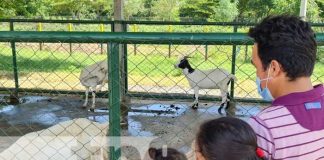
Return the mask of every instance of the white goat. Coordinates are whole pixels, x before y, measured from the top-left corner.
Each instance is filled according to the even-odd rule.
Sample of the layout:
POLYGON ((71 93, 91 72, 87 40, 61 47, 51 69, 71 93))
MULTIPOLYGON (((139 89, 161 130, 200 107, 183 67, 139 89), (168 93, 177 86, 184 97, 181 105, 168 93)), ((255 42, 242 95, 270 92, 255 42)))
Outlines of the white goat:
POLYGON ((94 112, 95 104, 95 99, 96 93, 97 91, 101 91, 101 89, 108 81, 108 67, 107 60, 103 60, 103 61, 98 62, 89 66, 88 66, 82 70, 80 75, 79 79, 82 85, 86 88, 85 95, 86 95, 84 105, 83 103, 83 107, 84 109, 87 105, 88 101, 88 93, 91 88, 92 96, 92 105, 90 109, 90 111, 94 112))
POLYGON ((0 153, 0 159, 6 160, 13 159, 35 159, 39 160, 52 159, 95 159, 97 160, 108 159, 107 151, 108 147, 105 144, 107 141, 106 137, 108 128, 108 123, 102 124, 96 123, 84 118, 77 119, 61 122, 51 127, 36 132, 32 132, 25 135, 21 137, 14 143, 4 151, 0 153))
POLYGON ((228 86, 231 80, 236 80, 236 77, 225 70, 220 68, 213 69, 207 70, 203 70, 193 69, 189 63, 189 62, 187 58, 189 57, 185 56, 184 57, 180 59, 179 63, 174 66, 177 68, 181 68, 183 72, 189 83, 190 87, 194 89, 194 92, 195 100, 192 106, 190 106, 194 109, 198 109, 198 103, 199 89, 220 89, 222 100, 220 107, 218 110, 219 114, 223 114, 222 113, 221 111, 224 106, 226 102, 227 104, 225 109, 227 110, 229 106, 227 102, 229 102, 230 98, 228 92, 228 86))

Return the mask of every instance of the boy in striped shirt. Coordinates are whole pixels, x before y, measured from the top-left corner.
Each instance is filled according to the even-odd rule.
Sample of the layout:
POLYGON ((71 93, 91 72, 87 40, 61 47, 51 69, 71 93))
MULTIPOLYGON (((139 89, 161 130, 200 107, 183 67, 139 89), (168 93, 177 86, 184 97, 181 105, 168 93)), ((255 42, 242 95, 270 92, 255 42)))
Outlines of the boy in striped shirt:
POLYGON ((266 100, 273 101, 271 106, 267 108, 257 115, 252 117, 249 121, 249 123, 255 131, 258 137, 258 146, 262 148, 269 159, 300 160, 324 160, 324 91, 323 84, 312 86, 310 77, 313 71, 316 58, 316 52, 317 46, 314 33, 308 23, 295 16, 281 15, 282 16, 269 17, 265 18, 261 23, 250 29, 249 34, 255 41, 252 53, 252 63, 256 69, 258 92, 266 100))

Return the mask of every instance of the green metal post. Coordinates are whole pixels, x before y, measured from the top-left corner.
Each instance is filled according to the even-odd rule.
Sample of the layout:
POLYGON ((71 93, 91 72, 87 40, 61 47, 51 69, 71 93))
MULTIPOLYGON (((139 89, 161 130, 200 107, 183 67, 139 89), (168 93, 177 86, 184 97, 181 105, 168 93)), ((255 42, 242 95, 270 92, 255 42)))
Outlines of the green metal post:
MULTIPOLYGON (((68 26, 68 31, 71 32, 72 30, 72 23, 69 23, 68 26)), ((69 43, 69 51, 71 55, 72 53, 72 43, 69 43)))
MULTIPOLYGON (((171 56, 171 44, 169 44, 168 49, 168 58, 172 57, 171 56)), ((173 30, 172 31, 172 27, 173 26, 169 25, 168 30, 168 32, 172 32, 173 30)))
MULTIPOLYGON (((205 61, 207 61, 208 57, 208 45, 205 45, 205 54, 204 58, 205 56, 205 61)), ((204 32, 207 33, 209 32, 209 27, 208 29, 206 25, 204 28, 204 32)))
MULTIPOLYGON (((134 55, 138 54, 137 53, 137 46, 138 45, 134 44, 134 55)), ((138 25, 134 24, 133 32, 137 32, 137 26, 138 25)))
POLYGON ((109 137, 111 137, 109 142, 111 143, 109 145, 110 147, 109 151, 110 155, 110 160, 117 160, 119 159, 121 155, 120 146, 120 117, 121 113, 120 108, 120 82, 119 67, 120 69, 119 62, 119 44, 117 43, 109 43, 110 47, 109 46, 110 51, 108 57, 108 70, 109 92, 109 137))
MULTIPOLYGON (((42 30, 42 23, 38 23, 37 26, 37 31, 41 32, 42 30)), ((43 45, 41 41, 39 44, 39 50, 42 51, 43 49, 43 45)))
POLYGON ((205 45, 205 61, 207 61, 208 57, 208 45, 205 45))
MULTIPOLYGON (((236 45, 233 45, 232 52, 232 63, 231 72, 234 76, 235 74, 236 58, 236 54, 237 50, 236 45)), ((230 95, 233 99, 234 97, 234 82, 232 79, 231 86, 230 95)), ((234 33, 236 33, 238 28, 235 24, 234 28, 233 32, 234 30, 234 33)))
MULTIPOLYGON (((12 94, 10 100, 10 101, 14 103, 17 103, 18 101, 18 94, 19 90, 18 92, 19 86, 18 75, 18 71, 16 55, 16 49, 15 42, 12 41, 11 44, 12 51, 13 63, 14 78, 15 82, 15 88, 13 97, 12 94)), ((13 22, 10 22, 10 31, 14 31, 14 26, 13 22)))
MULTIPOLYGON (((128 90, 128 67, 127 58, 128 54, 127 49, 128 51, 127 44, 124 44, 124 48, 123 46, 124 52, 124 77, 123 75, 124 79, 124 84, 125 82, 124 89, 124 94, 127 94, 128 90)), ((123 27, 123 32, 128 32, 127 29, 127 23, 122 23, 123 27)))
POLYGON ((172 57, 171 56, 171 44, 169 44, 168 49, 168 58, 172 57))
MULTIPOLYGON (((100 29, 100 32, 104 32, 104 25, 102 24, 101 23, 99 29, 100 27, 99 31, 100 29)), ((103 43, 100 43, 100 47, 101 49, 100 54, 103 54, 103 43)))
POLYGON ((248 60, 248 45, 246 45, 245 48, 245 53, 244 62, 247 62, 248 60))

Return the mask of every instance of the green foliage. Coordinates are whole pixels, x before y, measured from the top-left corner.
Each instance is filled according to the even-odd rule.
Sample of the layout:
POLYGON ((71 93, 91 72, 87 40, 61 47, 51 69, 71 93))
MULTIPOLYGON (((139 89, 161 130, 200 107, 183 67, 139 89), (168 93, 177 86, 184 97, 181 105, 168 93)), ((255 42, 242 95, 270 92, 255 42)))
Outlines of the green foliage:
POLYGON ((214 13, 214 9, 215 11, 218 5, 219 1, 220 0, 186 0, 185 4, 182 7, 181 6, 179 11, 180 17, 189 17, 194 19, 195 20, 207 21, 214 13))
MULTIPOLYGON (((288 14, 299 15, 300 0, 124 0, 124 14, 126 20, 139 20, 143 19, 152 20, 185 20, 185 18, 197 21, 232 21, 236 19, 242 21, 258 22, 263 18, 270 15, 281 14, 288 14)), ((0 0, 0 18, 26 17, 31 18, 53 16, 63 16, 84 19, 97 19, 103 17, 111 17, 113 14, 113 4, 114 0, 0 0)), ((324 0, 308 0, 307 9, 307 21, 320 22, 324 20, 324 0)))
POLYGON ((233 22, 235 18, 236 18, 238 14, 238 10, 237 7, 238 1, 236 0, 232 1, 232 2, 228 0, 219 0, 218 6, 215 8, 214 9, 213 13, 215 13, 210 16, 209 20, 212 21, 233 22))
POLYGON ((144 10, 144 1, 142 0, 125 0, 124 3, 124 15, 126 20, 130 19, 130 17, 139 13, 144 10))
POLYGON ((45 16, 50 8, 46 6, 50 6, 50 0, 2 0, 0 3, 0 17, 8 18, 18 16, 28 17, 39 16, 45 16))
POLYGON ((2 17, 7 18, 12 16, 16 16, 15 11, 15 7, 14 3, 10 0, 2 0, 0 3, 0 17, 2 17))
POLYGON ((322 18, 324 18, 324 1, 320 0, 315 0, 315 3, 316 1, 318 8, 319 6, 319 12, 320 12, 319 16, 322 18))
POLYGON ((96 1, 92 1, 91 6, 90 8, 89 6, 90 14, 95 15, 97 18, 102 17, 108 17, 112 15, 113 15, 113 1, 111 0, 94 0, 96 1))
MULTIPOLYGON (((318 5, 315 1, 316 0, 308 0, 307 9, 307 20, 313 22, 317 22, 321 21, 320 18, 320 9, 318 5)), ((324 17, 322 17, 322 19, 323 21, 324 19, 323 19, 324 17)))
POLYGON ((80 18, 96 18, 102 16, 106 16, 111 14, 112 6, 112 0, 98 0, 94 1, 84 0, 53 0, 53 7, 51 11, 51 14, 57 16, 70 16, 80 18))
POLYGON ((319 46, 317 50, 316 56, 316 60, 320 62, 322 62, 323 66, 324 64, 324 46, 319 46))
MULTIPOLYGON (((238 19, 242 20, 243 19, 256 22, 267 16, 271 15, 284 14, 299 15, 300 7, 300 1, 294 0, 252 0, 254 1, 248 0, 239 0, 238 9, 239 10, 238 19), (254 17, 253 19, 250 17, 254 17)), ((307 9, 307 20, 310 21, 318 21, 320 18, 319 13, 320 15, 320 9, 318 5, 320 3, 316 3, 315 0, 308 0, 307 9)))
POLYGON ((182 1, 180 0, 161 0, 157 1, 154 1, 153 3, 152 10, 156 15, 159 19, 163 20, 167 20, 169 21, 174 20, 178 20, 179 14, 179 8, 182 3, 182 1))

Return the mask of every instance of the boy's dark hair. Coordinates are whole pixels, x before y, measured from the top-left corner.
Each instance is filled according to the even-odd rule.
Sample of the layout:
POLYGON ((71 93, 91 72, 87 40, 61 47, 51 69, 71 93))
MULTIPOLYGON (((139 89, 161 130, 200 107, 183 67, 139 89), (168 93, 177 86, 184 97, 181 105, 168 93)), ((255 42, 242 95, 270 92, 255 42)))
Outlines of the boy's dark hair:
POLYGON ((165 152, 166 152, 164 156, 163 149, 163 148, 158 149, 154 148, 149 148, 148 153, 149 151, 149 156, 154 160, 187 160, 186 156, 182 153, 176 150, 177 149, 170 148, 166 148, 165 152))
POLYGON ((197 140, 198 151, 203 155, 206 160, 259 160, 262 159, 258 157, 256 152, 257 148, 257 139, 255 134, 252 128, 247 123, 242 120, 236 118, 226 117, 221 118, 212 120, 206 122, 200 126, 200 131, 198 132, 196 140, 197 140))
POLYGON ((299 17, 287 15, 282 15, 278 16, 270 16, 264 19, 261 23, 250 29, 248 35, 254 39, 258 46, 258 55, 262 61, 263 69, 266 70, 272 60, 276 60, 279 62, 289 78, 292 81, 299 77, 304 77, 302 76, 310 77, 313 71, 316 58, 316 54, 317 46, 315 39, 315 34, 311 28, 310 24, 300 19, 299 17))

